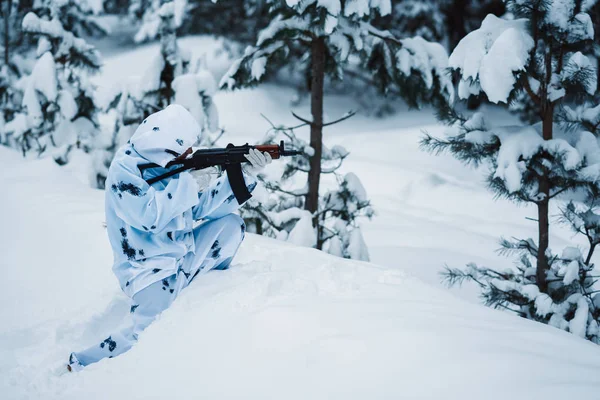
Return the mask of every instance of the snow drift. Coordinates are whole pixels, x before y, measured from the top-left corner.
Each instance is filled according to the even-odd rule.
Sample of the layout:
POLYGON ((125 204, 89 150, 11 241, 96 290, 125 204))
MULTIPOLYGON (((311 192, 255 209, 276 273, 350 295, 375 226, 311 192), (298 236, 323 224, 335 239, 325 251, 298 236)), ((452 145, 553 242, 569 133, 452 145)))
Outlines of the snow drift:
POLYGON ((62 377, 52 375, 51 370, 72 351, 91 344, 115 327, 130 307, 110 271, 112 258, 103 225, 103 192, 86 188, 85 178, 78 179, 77 159, 66 168, 57 167, 52 160, 23 161, 17 153, 0 148, 2 197, 0 237, 4 283, 0 298, 0 391, 2 399, 65 399, 232 398, 336 399, 395 398, 446 399, 517 399, 589 396, 600 388, 600 348, 559 330, 459 300, 447 292, 429 286, 402 271, 365 263, 348 261, 315 251, 249 234, 230 270, 211 272, 185 290, 180 298, 142 335, 139 344, 128 353, 62 377))

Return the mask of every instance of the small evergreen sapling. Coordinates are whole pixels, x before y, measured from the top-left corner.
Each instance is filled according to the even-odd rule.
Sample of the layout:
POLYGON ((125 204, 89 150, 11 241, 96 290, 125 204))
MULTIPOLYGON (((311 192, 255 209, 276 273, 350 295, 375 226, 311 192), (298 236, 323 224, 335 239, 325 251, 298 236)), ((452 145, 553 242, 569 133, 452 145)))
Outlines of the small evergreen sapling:
POLYGON ((250 231, 309 247, 317 247, 337 256, 368 261, 369 255, 359 224, 359 217, 370 217, 374 214, 367 194, 358 177, 353 173, 340 174, 339 170, 349 153, 346 149, 338 145, 329 148, 323 145, 322 160, 322 173, 329 178, 328 190, 320 196, 317 226, 313 227, 313 215, 303 208, 307 188, 306 179, 310 166, 309 158, 313 151, 307 142, 299 138, 294 131, 305 124, 290 128, 273 126, 264 139, 265 144, 284 140, 286 145, 303 152, 304 156, 293 157, 287 162, 281 165, 284 169, 278 170, 272 169, 258 176, 263 185, 254 190, 254 195, 242 209, 242 214, 250 231))

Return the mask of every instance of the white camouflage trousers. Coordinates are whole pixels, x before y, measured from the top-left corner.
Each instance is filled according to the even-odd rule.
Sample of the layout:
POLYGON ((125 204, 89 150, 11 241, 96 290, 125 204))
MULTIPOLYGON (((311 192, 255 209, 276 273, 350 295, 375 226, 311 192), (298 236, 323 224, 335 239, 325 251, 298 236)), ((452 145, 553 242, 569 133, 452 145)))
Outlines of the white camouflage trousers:
POLYGON ((178 272, 141 290, 133 296, 131 308, 124 328, 112 334, 98 344, 80 352, 72 353, 71 362, 75 356, 81 366, 85 366, 99 361, 105 358, 111 358, 119 355, 129 350, 136 342, 140 333, 151 324, 158 315, 169 307, 184 288, 188 286, 200 272, 205 272, 212 269, 221 270, 227 269, 244 237, 245 229, 243 221, 238 215, 229 214, 219 219, 208 221, 193 230, 197 252, 186 255, 178 272))

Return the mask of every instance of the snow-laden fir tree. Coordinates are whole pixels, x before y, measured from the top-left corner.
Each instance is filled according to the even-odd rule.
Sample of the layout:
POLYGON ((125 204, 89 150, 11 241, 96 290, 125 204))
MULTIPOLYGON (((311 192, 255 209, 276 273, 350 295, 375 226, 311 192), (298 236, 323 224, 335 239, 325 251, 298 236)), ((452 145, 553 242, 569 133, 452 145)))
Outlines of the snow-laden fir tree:
MULTIPOLYGON (((310 127, 309 158, 302 170, 307 178, 307 185, 297 196, 301 203, 299 207, 308 211, 311 215, 313 228, 317 228, 324 203, 319 192, 323 163, 328 161, 323 145, 323 127, 332 122, 323 119, 323 104, 325 79, 344 80, 344 68, 352 65, 369 77, 383 93, 393 90, 402 95, 409 104, 415 106, 425 102, 444 102, 452 95, 452 85, 445 73, 447 54, 441 45, 429 42, 419 37, 400 40, 388 32, 376 29, 370 22, 376 16, 389 14, 392 10, 390 0, 372 1, 359 0, 301 1, 290 0, 286 2, 270 1, 271 20, 268 26, 261 32, 255 45, 246 49, 244 56, 235 62, 221 81, 221 87, 233 89, 255 85, 276 72, 281 65, 286 65, 305 78, 310 91, 311 105, 311 117, 296 116, 310 127)), ((324 244, 324 230, 317 229, 316 247, 321 248, 324 244)))
POLYGON ((58 2, 46 0, 35 4, 35 12, 29 12, 22 21, 22 30, 37 41, 36 60, 30 74, 22 78, 18 84, 22 94, 21 107, 10 122, 4 126, 4 135, 10 135, 14 144, 25 154, 30 151, 40 154, 51 150, 57 162, 62 165, 68 162, 70 152, 76 147, 88 152, 92 150, 98 133, 97 108, 94 97, 94 87, 88 78, 101 67, 101 58, 95 48, 67 28, 80 32, 86 27, 96 26, 85 21, 87 15, 82 11, 84 2, 73 0, 58 2))
POLYGON ((11 122, 14 118, 16 113, 21 109, 22 91, 18 84, 19 79, 31 69, 31 63, 27 56, 32 44, 25 36, 21 28, 21 22, 29 7, 21 2, 13 0, 8 0, 0 3, 0 47, 2 62, 0 66, 0 144, 14 147, 14 141, 6 131, 12 131, 11 122))
POLYGON ((149 115, 174 103, 182 105, 188 109, 197 120, 202 129, 199 146, 209 146, 215 143, 219 129, 218 112, 212 98, 217 90, 217 84, 212 74, 202 60, 191 66, 191 53, 178 45, 176 31, 177 25, 176 2, 164 2, 160 8, 158 15, 160 23, 157 29, 160 40, 160 51, 153 59, 140 79, 126 81, 115 87, 116 91, 106 106, 106 110, 115 118, 111 138, 104 146, 105 150, 97 154, 95 160, 95 179, 98 187, 103 188, 110 164, 116 150, 130 139, 138 125, 149 115))
POLYGON ((449 108, 440 114, 451 124, 447 137, 439 139, 425 136, 423 146, 434 152, 448 151, 461 161, 476 165, 485 163, 491 167, 487 182, 495 195, 537 207, 538 239, 502 240, 503 253, 519 253, 520 261, 516 268, 497 271, 471 263, 466 270, 447 269, 445 277, 451 285, 469 279, 479 284, 486 304, 514 311, 527 318, 550 324, 596 342, 600 342, 598 327, 600 298, 594 295, 595 276, 592 255, 599 240, 597 211, 600 171, 600 149, 598 139, 598 105, 592 103, 597 90, 597 75, 590 59, 585 54, 592 44, 594 33, 591 18, 585 11, 585 1, 571 0, 507 0, 507 6, 516 18, 510 21, 489 15, 479 28, 465 37, 450 56, 449 64, 460 76, 458 92, 461 99, 481 94, 491 102, 506 104, 524 93, 535 106, 537 122, 531 125, 490 127, 480 113, 464 119, 449 108), (550 202, 554 200, 564 202, 568 193, 576 193, 580 199, 564 205, 561 219, 588 238, 589 247, 583 254, 581 249, 570 247, 558 252, 551 250, 549 240, 550 202))
POLYGON ((134 0, 130 2, 129 11, 130 15, 141 20, 140 26, 134 38, 135 42, 142 42, 158 38, 162 38, 166 24, 164 23, 165 13, 164 4, 170 4, 168 12, 171 14, 168 29, 175 33, 182 23, 184 18, 188 11, 188 0, 173 0, 169 1, 161 0, 134 0))
MULTIPOLYGON (((600 2, 597 0, 589 0, 581 2, 581 11, 586 13, 591 17, 594 34, 592 45, 582 49, 584 55, 590 58, 597 71, 600 71, 597 67, 600 60, 600 43, 598 40, 600 37, 600 2)), ((514 96, 509 103, 510 110, 517 114, 522 121, 534 124, 538 119, 538 113, 537 106, 526 91, 520 91, 514 96)), ((600 97, 596 99, 600 101, 600 97)))

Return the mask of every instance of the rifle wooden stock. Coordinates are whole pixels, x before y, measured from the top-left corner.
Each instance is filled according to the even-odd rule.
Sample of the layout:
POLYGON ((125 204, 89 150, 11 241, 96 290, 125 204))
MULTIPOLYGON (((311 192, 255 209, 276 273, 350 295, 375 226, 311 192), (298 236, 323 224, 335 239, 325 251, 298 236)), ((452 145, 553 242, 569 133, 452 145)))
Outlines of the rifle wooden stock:
POLYGON ((280 145, 257 145, 253 147, 262 152, 266 152, 269 153, 272 159, 278 159, 281 157, 280 150, 281 149, 280 145))

